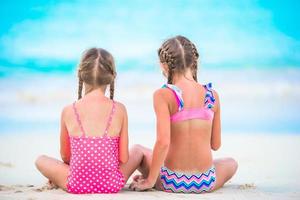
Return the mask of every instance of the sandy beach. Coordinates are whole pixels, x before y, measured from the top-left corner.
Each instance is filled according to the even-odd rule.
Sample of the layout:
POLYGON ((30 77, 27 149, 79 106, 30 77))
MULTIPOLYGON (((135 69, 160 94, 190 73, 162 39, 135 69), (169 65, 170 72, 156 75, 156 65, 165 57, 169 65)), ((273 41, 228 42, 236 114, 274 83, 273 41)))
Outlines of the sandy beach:
MULTIPOLYGON (((177 199, 237 199, 300 199, 300 184, 298 180, 300 179, 300 161, 296 158, 300 148, 300 135, 294 135, 246 134, 224 134, 223 139, 223 146, 218 152, 214 152, 215 157, 231 156, 237 159, 239 163, 239 168, 235 177, 221 189, 212 193, 199 195, 191 194, 171 194, 157 191, 141 192, 136 192, 128 190, 128 184, 119 194, 103 195, 98 194, 90 195, 75 195, 69 194, 59 189, 54 189, 49 187, 45 184, 47 180, 40 175, 34 166, 34 160, 36 156, 42 152, 45 154, 59 158, 58 152, 51 147, 58 146, 57 135, 53 134, 40 135, 36 134, 22 136, 2 136, 0 143, 1 149, 0 156, 1 160, 0 165, 0 175, 1 179, 0 194, 0 199, 25 199, 29 200, 64 199, 113 199, 177 199)), ((138 142, 146 145, 148 139, 154 139, 153 134, 146 134, 133 140, 132 143, 138 142)))

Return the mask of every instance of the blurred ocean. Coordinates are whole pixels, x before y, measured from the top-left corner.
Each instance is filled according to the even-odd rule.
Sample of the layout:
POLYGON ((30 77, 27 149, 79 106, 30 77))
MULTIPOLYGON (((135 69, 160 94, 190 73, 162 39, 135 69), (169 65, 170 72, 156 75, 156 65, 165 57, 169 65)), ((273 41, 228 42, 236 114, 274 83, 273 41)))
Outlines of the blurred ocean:
MULTIPOLYGON (((212 82, 215 90, 219 93, 222 107, 222 133, 250 134, 261 133, 271 133, 282 134, 289 133, 300 134, 300 68, 294 68, 239 68, 207 68, 203 65, 198 74, 200 83, 212 82)), ((0 134, 52 133, 58 135, 60 112, 64 106, 76 100, 77 90, 77 80, 75 68, 70 67, 63 70, 41 70, 32 68, 28 70, 15 68, 15 70, 0 68, 2 75, 0 79, 0 134)), ((129 132, 134 135, 151 134, 155 135, 155 117, 152 105, 152 95, 155 90, 160 87, 165 81, 159 70, 158 66, 153 65, 147 68, 126 69, 126 66, 121 67, 117 77, 115 98, 127 106, 129 118, 129 132)))
POLYGON ((300 133, 300 53, 300 37, 299 30, 296 26, 299 13, 295 2, 257 1, 210 1, 206 0, 170 1, 144 1, 134 0, 129 2, 119 1, 70 1, 66 0, 58 1, 28 1, 24 2, 2 1, 0 8, 1 25, 0 34, 0 134, 39 132, 58 133, 60 113, 63 107, 76 99, 77 85, 75 67, 84 49, 95 46, 104 48, 110 51, 116 60, 118 71, 116 98, 128 107, 130 132, 136 134, 155 134, 155 120, 152 104, 152 93, 165 82, 159 70, 156 50, 165 39, 178 35, 184 35, 194 42, 200 53, 200 64, 199 79, 201 83, 213 82, 213 86, 219 93, 222 105, 222 125, 224 133, 300 133))

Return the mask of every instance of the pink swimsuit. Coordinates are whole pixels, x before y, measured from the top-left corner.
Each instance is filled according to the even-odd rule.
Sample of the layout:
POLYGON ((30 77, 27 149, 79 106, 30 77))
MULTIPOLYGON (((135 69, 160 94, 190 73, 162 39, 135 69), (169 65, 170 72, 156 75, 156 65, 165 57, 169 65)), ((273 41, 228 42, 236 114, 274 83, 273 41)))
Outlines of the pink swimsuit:
POLYGON ((214 112, 210 109, 214 106, 215 98, 213 97, 212 88, 212 84, 210 83, 202 86, 206 89, 206 92, 205 97, 204 106, 196 108, 184 108, 184 102, 182 97, 182 93, 181 89, 171 84, 165 84, 162 88, 167 88, 171 90, 173 93, 175 97, 178 107, 178 112, 174 113, 170 118, 171 122, 178 122, 193 119, 200 119, 204 120, 213 121, 212 120, 214 116, 214 112))
POLYGON ((70 169, 70 174, 68 178, 67 188, 68 192, 77 194, 90 193, 117 193, 122 189, 125 183, 124 177, 119 168, 119 136, 113 137, 108 136, 107 133, 110 126, 115 109, 115 102, 113 101, 112 109, 106 127, 104 135, 100 137, 95 137, 87 136, 83 128, 79 115, 75 106, 75 101, 73 104, 73 110, 82 133, 82 136, 77 137, 70 135, 71 152, 70 169))

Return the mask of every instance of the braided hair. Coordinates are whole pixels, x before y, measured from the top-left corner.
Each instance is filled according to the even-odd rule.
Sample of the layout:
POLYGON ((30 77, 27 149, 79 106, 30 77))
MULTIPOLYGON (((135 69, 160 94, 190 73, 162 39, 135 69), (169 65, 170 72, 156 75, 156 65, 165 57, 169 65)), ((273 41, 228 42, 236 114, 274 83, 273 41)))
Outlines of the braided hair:
POLYGON ((174 73, 184 73, 189 67, 192 71, 194 80, 197 81, 197 64, 199 56, 198 52, 195 45, 188 39, 185 37, 181 36, 178 36, 171 38, 164 42, 160 48, 158 50, 158 55, 161 63, 163 63, 167 64, 168 68, 168 84, 172 84, 173 78, 174 73))
POLYGON ((197 63, 199 56, 199 54, 197 50, 195 45, 191 42, 190 44, 191 44, 193 59, 194 62, 193 63, 192 68, 193 74, 193 78, 197 83, 197 75, 198 65, 198 61, 197 63))
POLYGON ((83 82, 81 78, 79 78, 78 91, 78 100, 82 98, 82 92, 83 86, 83 82))

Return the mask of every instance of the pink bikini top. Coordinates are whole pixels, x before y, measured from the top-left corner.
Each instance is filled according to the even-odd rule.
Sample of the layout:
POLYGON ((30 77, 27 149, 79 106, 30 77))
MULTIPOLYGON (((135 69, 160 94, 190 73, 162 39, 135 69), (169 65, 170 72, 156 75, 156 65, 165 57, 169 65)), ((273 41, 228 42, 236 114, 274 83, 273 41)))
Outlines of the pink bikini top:
POLYGON ((209 83, 205 85, 202 86, 205 88, 206 92, 205 97, 204 106, 199 108, 184 108, 184 102, 182 96, 182 90, 176 86, 171 84, 165 84, 162 88, 167 88, 171 90, 175 96, 178 107, 178 112, 177 112, 170 117, 171 122, 176 122, 193 119, 199 119, 212 121, 214 114, 214 112, 212 111, 215 101, 212 90, 212 85, 213 84, 209 83))

